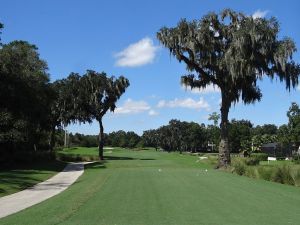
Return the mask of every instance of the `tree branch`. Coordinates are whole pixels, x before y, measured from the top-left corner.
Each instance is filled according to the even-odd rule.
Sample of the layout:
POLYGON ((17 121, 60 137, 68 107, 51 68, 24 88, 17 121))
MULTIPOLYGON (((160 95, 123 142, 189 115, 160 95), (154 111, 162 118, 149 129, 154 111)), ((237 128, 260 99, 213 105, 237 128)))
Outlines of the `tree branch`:
POLYGON ((179 57, 179 60, 183 60, 189 67, 191 67, 205 79, 203 80, 211 81, 213 83, 217 84, 217 80, 212 76, 210 75, 206 72, 194 62, 192 61, 182 54, 177 53, 176 55, 179 57))

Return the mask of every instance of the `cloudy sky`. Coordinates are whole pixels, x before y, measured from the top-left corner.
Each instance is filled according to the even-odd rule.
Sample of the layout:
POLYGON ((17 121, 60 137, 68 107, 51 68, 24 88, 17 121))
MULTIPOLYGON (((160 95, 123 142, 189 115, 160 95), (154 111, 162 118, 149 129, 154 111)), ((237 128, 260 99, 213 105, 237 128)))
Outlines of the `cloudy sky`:
MULTIPOLYGON (((88 69, 103 71, 115 76, 124 75, 130 80, 131 85, 119 101, 115 112, 107 114, 104 119, 105 131, 109 132, 122 129, 127 131, 131 130, 141 134, 143 130, 159 127, 173 118, 207 124, 212 123, 206 119, 209 114, 215 111, 219 112, 220 94, 218 87, 210 86, 203 90, 191 90, 180 85, 180 76, 186 73, 185 66, 170 56, 169 52, 160 45, 156 38, 156 32, 163 26, 171 27, 176 25, 181 18, 191 19, 199 19, 208 12, 213 11, 217 12, 228 7, 254 17, 277 17, 281 26, 280 37, 289 36, 294 39, 298 48, 300 43, 300 4, 299 0, 275 1, 247 1, 225 0, 221 1, 209 0, 188 0, 184 1, 174 0, 165 1, 157 0, 146 1, 136 0, 77 1, 73 0, 68 1, 50 0, 46 1, 32 0, 1 0, 0 15, 0 20, 5 26, 2 35, 2 41, 6 43, 13 40, 26 40, 38 46, 41 57, 47 61, 52 80, 60 79, 67 76, 71 72, 83 73, 88 69)), ((253 105, 244 106, 241 102, 230 109, 230 118, 245 119, 251 120, 255 124, 273 123, 279 125, 287 122, 286 113, 292 101, 300 102, 300 86, 297 90, 285 91, 284 85, 275 80, 266 79, 260 82, 260 86, 263 92, 263 100, 253 105)), ((68 126, 70 131, 88 134, 98 134, 98 123, 80 125, 76 124, 68 126)), ((300 53, 295 53, 294 59, 300 63, 300 53)))

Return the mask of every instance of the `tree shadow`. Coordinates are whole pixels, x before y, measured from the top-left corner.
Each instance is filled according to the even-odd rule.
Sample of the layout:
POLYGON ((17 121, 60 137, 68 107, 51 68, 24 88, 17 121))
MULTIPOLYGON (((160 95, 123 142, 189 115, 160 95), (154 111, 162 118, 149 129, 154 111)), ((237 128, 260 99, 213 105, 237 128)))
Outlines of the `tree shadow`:
POLYGON ((130 157, 126 157, 112 156, 105 156, 104 159, 107 160, 137 160, 137 158, 130 157))
POLYGON ((106 167, 103 162, 95 162, 93 163, 87 164, 85 165, 85 169, 105 169, 106 167))
POLYGON ((136 158, 132 157, 118 156, 104 156, 104 159, 105 161, 110 160, 155 160, 157 159, 147 158, 136 158))
POLYGON ((4 189, 0 188, 0 193, 5 193, 6 191, 4 189))
POLYGON ((147 158, 142 158, 138 160, 144 160, 142 161, 146 160, 145 161, 151 160, 155 160, 157 159, 147 158))
POLYGON ((148 158, 139 158, 129 157, 113 156, 104 156, 104 159, 107 160, 154 160, 156 159, 148 158))
POLYGON ((21 173, 32 173, 33 170, 36 170, 40 172, 45 171, 51 171, 60 172, 67 164, 67 163, 60 161, 52 160, 54 161, 40 162, 36 162, 28 164, 29 163, 21 164, 23 163, 17 164, 12 164, 8 165, 5 167, 1 167, 0 169, 0 173, 3 172, 14 171, 18 171, 21 173))
POLYGON ((2 169, 0 171, 0 184, 1 182, 0 194, 2 195, 4 194, 22 190, 33 186, 36 184, 41 182, 45 180, 45 175, 49 174, 49 175, 53 172, 58 172, 62 171, 66 164, 65 163, 53 161, 54 162, 40 163, 29 165, 10 165, 10 168, 2 169))
POLYGON ((18 171, 14 173, 1 173, 0 176, 1 183, 4 187, 6 189, 1 188, 0 191, 0 193, 8 193, 12 191, 10 190, 20 191, 33 186, 38 183, 42 182, 44 179, 42 178, 38 178, 32 176, 40 173, 37 171, 32 171, 32 173, 27 173, 29 174, 23 173, 18 173, 21 171, 18 171))

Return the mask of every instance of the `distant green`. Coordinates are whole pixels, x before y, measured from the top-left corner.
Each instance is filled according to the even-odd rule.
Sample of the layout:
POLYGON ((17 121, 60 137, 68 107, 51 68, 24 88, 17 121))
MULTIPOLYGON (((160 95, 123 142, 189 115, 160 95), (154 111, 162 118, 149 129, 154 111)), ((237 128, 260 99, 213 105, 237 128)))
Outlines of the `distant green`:
POLYGON ((207 162, 199 161, 197 156, 183 155, 176 153, 156 152, 152 150, 137 151, 117 149, 118 150, 107 150, 105 163, 96 163, 86 166, 84 174, 79 178, 77 182, 64 192, 44 202, 16 214, 0 219, 0 224, 35 224, 44 225, 49 224, 80 225, 194 225, 263 225, 268 224, 277 225, 300 224, 300 188, 249 178, 215 170, 207 162))

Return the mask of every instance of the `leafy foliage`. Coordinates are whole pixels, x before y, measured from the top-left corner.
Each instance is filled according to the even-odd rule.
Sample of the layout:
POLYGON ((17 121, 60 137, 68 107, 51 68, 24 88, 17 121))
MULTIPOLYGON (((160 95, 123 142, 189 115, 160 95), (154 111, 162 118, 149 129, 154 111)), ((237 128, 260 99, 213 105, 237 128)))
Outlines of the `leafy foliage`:
POLYGON ((250 150, 251 148, 251 132, 253 125, 250 121, 246 120, 237 120, 233 119, 230 123, 229 128, 229 138, 231 145, 231 152, 239 152, 243 150, 250 150))
MULTIPOLYGON (((119 130, 121 131, 112 132, 108 134, 105 138, 105 143, 106 145, 115 147, 132 148, 137 147, 141 140, 141 138, 139 135, 132 131, 127 132, 123 131, 119 130)), ((151 145, 146 145, 149 146, 151 145)))
POLYGON ((168 125, 161 126, 159 129, 153 130, 144 131, 142 138, 146 146, 153 147, 157 148, 160 147, 168 151, 177 151, 181 152, 184 151, 188 151, 195 152, 200 150, 207 151, 207 134, 206 129, 204 124, 200 125, 194 122, 190 122, 181 121, 173 119, 174 120, 170 120, 168 125))
POLYGON ((280 81, 285 81, 287 90, 298 85, 298 77, 300 73, 300 66, 293 61, 292 56, 296 49, 295 43, 290 38, 278 39, 279 25, 278 21, 273 17, 269 19, 263 18, 253 18, 226 8, 221 13, 217 14, 213 12, 206 15, 199 20, 194 20, 190 22, 184 19, 179 22, 176 27, 170 28, 164 27, 157 33, 157 37, 164 46, 169 49, 171 55, 175 56, 180 62, 184 62, 190 74, 182 76, 181 81, 183 84, 192 88, 204 88, 208 85, 215 85, 219 87, 221 91, 222 100, 221 109, 221 140, 219 148, 220 155, 220 159, 219 163, 221 167, 230 164, 230 159, 228 139, 228 113, 232 103, 236 103, 241 99, 245 104, 249 104, 261 99, 262 94, 257 84, 257 80, 265 76, 272 78, 277 76, 280 81))
POLYGON ((291 137, 290 137, 292 142, 300 142, 300 109, 298 104, 294 102, 293 102, 290 107, 287 113, 288 118, 289 122, 288 123, 288 127, 290 131, 291 137))
POLYGON ((62 120, 66 123, 74 121, 85 122, 91 123, 94 119, 98 121, 100 127, 99 138, 99 157, 103 160, 104 131, 102 121, 103 116, 105 115, 107 111, 113 111, 116 107, 116 102, 121 96, 129 85, 129 80, 122 76, 118 77, 120 78, 110 77, 109 78, 105 72, 100 73, 90 70, 89 70, 82 76, 76 73, 71 73, 68 78, 60 82, 61 86, 64 87, 61 94, 62 98, 59 102, 60 106, 59 108, 63 108, 62 112, 63 112, 62 120))
POLYGON ((18 151, 26 150, 29 151, 35 151, 40 148, 45 149, 47 145, 47 132, 50 126, 49 115, 51 110, 50 106, 53 100, 53 93, 50 87, 47 71, 47 64, 39 56, 37 47, 24 41, 14 41, 8 44, 4 44, 0 50, 0 112, 1 116, 0 123, 0 140, 2 160, 8 154, 13 155, 18 151))

